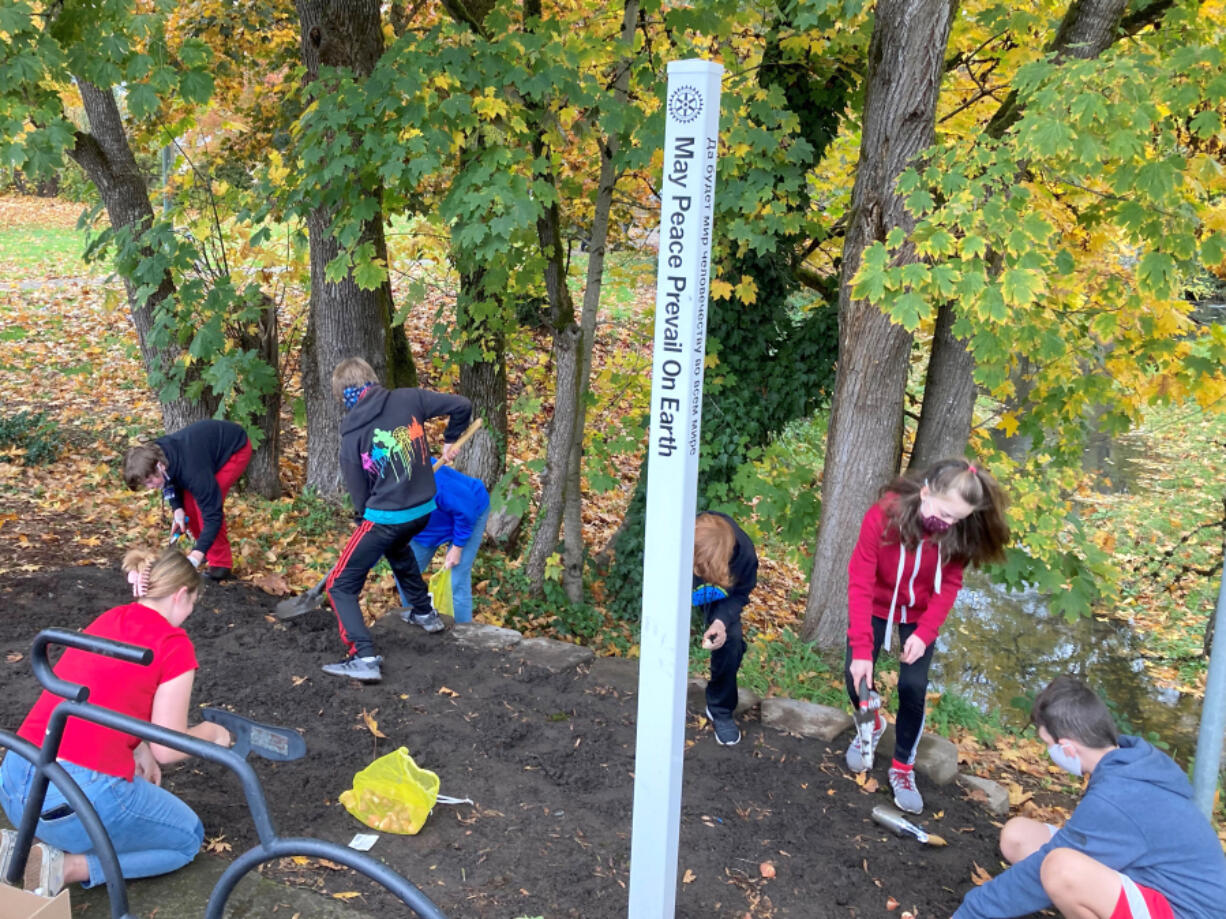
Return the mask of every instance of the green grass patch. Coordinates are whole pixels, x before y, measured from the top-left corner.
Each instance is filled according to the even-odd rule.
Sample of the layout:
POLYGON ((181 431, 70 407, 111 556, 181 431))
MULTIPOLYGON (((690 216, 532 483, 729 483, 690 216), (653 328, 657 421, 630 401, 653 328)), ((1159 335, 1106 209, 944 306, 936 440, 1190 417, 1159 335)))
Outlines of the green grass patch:
MULTIPOLYGON (((842 684, 841 666, 837 669, 811 645, 789 629, 783 629, 773 641, 759 635, 749 644, 738 675, 739 684, 763 697, 772 696, 820 703, 837 707, 845 706, 846 699, 842 684)), ((710 653, 701 648, 701 632, 699 628, 690 649, 690 673, 706 678, 709 672, 710 653)))
POLYGON ((14 448, 22 452, 24 464, 29 466, 50 464, 59 458, 64 439, 58 424, 44 413, 20 411, 12 415, 0 416, 0 448, 14 448))
POLYGON ((51 277, 74 276, 87 273, 88 269, 81 257, 84 247, 84 235, 75 229, 24 224, 0 228, 0 264, 23 277, 51 277))
POLYGON ((1010 732, 1002 720, 999 710, 994 710, 987 713, 982 712, 971 702, 964 697, 952 692, 941 693, 934 704, 929 704, 925 724, 926 729, 947 737, 955 736, 962 731, 972 733, 982 745, 990 745, 1003 734, 1010 732))

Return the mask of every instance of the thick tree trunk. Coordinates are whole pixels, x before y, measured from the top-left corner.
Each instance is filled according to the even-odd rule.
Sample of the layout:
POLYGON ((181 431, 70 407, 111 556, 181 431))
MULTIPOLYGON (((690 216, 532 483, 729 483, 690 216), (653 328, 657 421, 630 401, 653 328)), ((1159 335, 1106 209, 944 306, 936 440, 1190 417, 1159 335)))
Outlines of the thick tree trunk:
MULTIPOLYGON (((310 252, 311 294, 300 368, 307 415, 307 484, 328 495, 341 491, 338 460, 341 407, 331 395, 331 373, 340 359, 355 356, 368 360, 385 386, 411 385, 416 377, 402 327, 393 325, 394 309, 389 281, 374 290, 362 290, 350 275, 338 283, 325 281, 325 267, 340 251, 331 229, 333 214, 321 206, 307 218, 310 252)), ((317 78, 321 65, 349 69, 360 77, 369 75, 385 48, 378 0, 297 0, 296 6, 302 30, 301 51, 309 81, 317 78)), ((360 242, 372 241, 378 258, 386 259, 381 200, 375 215, 365 224, 360 242)), ((368 194, 381 199, 381 188, 369 189, 368 194)))
MULTIPOLYGON (((955 303, 946 300, 939 308, 920 421, 910 465, 917 469, 934 460, 963 454, 972 424, 975 392, 973 355, 968 353, 965 343, 948 332, 955 320, 955 303)), ((1118 38, 1126 0, 1073 0, 1048 50, 1057 52, 1060 57, 1087 59, 1097 57, 1118 38)), ((1023 114, 1014 90, 994 114, 985 131, 990 138, 999 139, 1023 114)), ((1022 360, 1014 376, 1015 393, 1029 392, 1032 383, 1023 375, 1029 362, 1022 360)), ((1024 456, 1029 444, 1018 438, 1009 438, 1006 449, 1015 459, 1024 456)), ((1155 3, 1150 15, 1159 16, 1166 6, 1155 3)), ((1020 398, 1013 410, 1023 410, 1020 398)))
POLYGON ((555 404, 546 451, 537 526, 524 569, 533 591, 538 594, 542 591, 547 561, 557 548, 559 532, 562 524, 568 464, 578 414, 578 387, 580 331, 573 322, 555 332, 553 350, 555 369, 555 404))
MULTIPOLYGON (((146 185, 129 144, 121 116, 110 87, 102 88, 78 77, 77 81, 91 133, 78 132, 70 155, 84 171, 97 188, 112 227, 117 232, 127 231, 137 238, 153 224, 154 216, 146 185)), ((156 291, 141 304, 136 298, 137 284, 125 277, 124 282, 129 308, 147 375, 168 374, 180 353, 175 347, 155 347, 149 339, 158 305, 175 294, 175 284, 167 272, 156 291)), ((196 403, 181 396, 161 404, 163 423, 167 431, 175 431, 191 423, 211 416, 217 401, 207 397, 196 403)))
MULTIPOLYGON (((495 342, 494 360, 460 364, 460 392, 473 402, 475 416, 483 419, 483 427, 473 437, 463 452, 460 465, 465 473, 481 480, 492 490, 505 470, 505 447, 507 436, 507 374, 503 341, 495 342)), ((492 510, 486 529, 490 541, 509 549, 518 537, 520 518, 500 510, 492 510)), ((469 283, 461 276, 461 289, 469 283)))
POLYGON ((969 438, 977 389, 973 378, 974 360, 963 341, 953 336, 952 327, 955 320, 955 312, 951 303, 945 302, 938 312, 925 384, 920 419, 908 469, 921 469, 942 458, 962 456, 969 438))
MULTIPOLYGON (((563 518, 564 543, 563 558, 563 585, 570 601, 577 604, 583 601, 583 573, 585 549, 582 518, 582 463, 593 348, 601 293, 610 217, 617 177, 615 162, 619 141, 615 135, 609 135, 600 146, 600 164, 593 218, 590 234, 586 283, 581 311, 576 421, 567 466, 567 480, 563 518)), ((627 101, 635 30, 640 8, 639 0, 625 0, 621 36, 625 56, 615 65, 618 69, 613 85, 614 104, 623 105, 627 101)))
MULTIPOLYGON (((278 372, 278 386, 264 398, 264 410, 256 419, 263 436, 260 446, 254 450, 246 472, 248 488, 269 500, 276 500, 281 494, 279 471, 280 441, 280 415, 282 396, 280 377, 278 372)), ((263 360, 276 370, 279 370, 279 341, 276 306, 272 299, 266 297, 264 310, 255 330, 243 334, 240 343, 244 349, 255 350, 263 360)))
MULTIPOLYGON (((851 285, 866 247, 898 225, 909 231, 912 222, 894 185, 899 174, 933 139, 936 103, 955 0, 883 0, 878 4, 870 47, 861 148, 841 269, 839 313, 839 355, 822 490, 823 502, 803 634, 826 648, 843 644, 846 627, 847 566, 862 516, 873 502, 878 489, 899 471, 904 391, 912 336, 870 303, 851 299, 851 285)), ((901 262, 915 258, 909 244, 896 256, 901 262)))

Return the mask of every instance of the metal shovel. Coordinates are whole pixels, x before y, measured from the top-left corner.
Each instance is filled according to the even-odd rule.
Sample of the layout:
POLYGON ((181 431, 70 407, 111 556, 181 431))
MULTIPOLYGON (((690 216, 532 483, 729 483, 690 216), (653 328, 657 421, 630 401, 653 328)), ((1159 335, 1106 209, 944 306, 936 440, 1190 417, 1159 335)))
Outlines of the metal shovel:
POLYGON ((200 712, 203 720, 221 725, 229 731, 233 739, 233 751, 245 758, 250 751, 266 759, 278 762, 287 762, 302 758, 306 752, 305 740, 298 732, 288 728, 266 725, 222 709, 207 707, 200 712))
MULTIPOLYGON (((332 572, 330 570, 318 583, 304 594, 280 601, 274 609, 274 616, 280 620, 288 620, 309 613, 318 607, 322 601, 325 585, 332 572)), ((471 438, 482 426, 482 419, 478 418, 473 421, 454 445, 457 450, 471 438)), ((446 465, 446 461, 439 459, 434 463, 434 467, 446 465)))

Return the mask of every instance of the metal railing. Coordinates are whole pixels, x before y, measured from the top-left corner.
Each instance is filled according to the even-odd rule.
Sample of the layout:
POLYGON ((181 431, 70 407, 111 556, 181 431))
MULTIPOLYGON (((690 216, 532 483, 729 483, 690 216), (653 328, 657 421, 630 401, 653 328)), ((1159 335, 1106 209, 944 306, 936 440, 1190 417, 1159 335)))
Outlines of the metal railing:
POLYGON ((89 688, 56 677, 47 658, 48 645, 59 645, 145 666, 153 659, 150 649, 63 629, 45 629, 36 636, 31 653, 33 671, 44 688, 65 700, 53 710, 41 748, 7 731, 0 731, 0 747, 34 764, 35 772, 17 832, 16 847, 3 882, 20 886, 49 784, 54 785, 77 815, 89 837, 105 877, 112 919, 135 919, 128 907, 127 889, 113 845, 95 809, 70 774, 56 760, 68 718, 79 718, 224 766, 238 777, 259 839, 259 843, 238 856, 217 881, 207 903, 203 919, 221 919, 230 894, 245 875, 268 861, 297 855, 324 858, 350 868, 383 886, 423 919, 446 919, 445 915, 417 886, 368 854, 328 841, 307 837, 281 837, 276 833, 260 781, 245 757, 234 750, 88 703, 89 688))

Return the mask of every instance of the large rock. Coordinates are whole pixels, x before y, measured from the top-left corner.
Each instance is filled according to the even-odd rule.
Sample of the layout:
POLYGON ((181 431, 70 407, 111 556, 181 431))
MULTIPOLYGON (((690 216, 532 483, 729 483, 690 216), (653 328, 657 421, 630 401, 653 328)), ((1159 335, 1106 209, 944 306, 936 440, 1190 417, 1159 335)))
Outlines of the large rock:
MULTIPOLYGON (((709 681, 700 677, 689 677, 687 684, 687 707, 692 713, 705 716, 706 702, 706 688, 709 681)), ((733 715, 742 715, 749 711, 762 702, 761 697, 752 691, 742 687, 738 687, 738 702, 733 715)))
POLYGON ((780 730, 829 742, 852 726, 854 720, 846 711, 815 703, 779 698, 768 698, 761 702, 761 720, 764 725, 780 730))
MULTIPOLYGON (((954 780, 958 773, 958 750, 955 744, 943 737, 926 733, 921 736, 916 755, 914 766, 917 771, 935 784, 942 785, 948 784, 954 780)), ((878 747, 877 760, 893 754, 895 743, 894 726, 891 722, 886 728, 878 747)))
POLYGON ((582 646, 548 638, 531 638, 520 641, 514 648, 515 654, 530 664, 542 667, 553 672, 562 672, 592 661, 595 656, 592 650, 582 646))
POLYGON ((451 632, 457 642, 462 645, 490 651, 504 651, 519 644, 523 637, 520 632, 510 629, 473 622, 455 624, 451 632))
POLYGON ((1010 809, 1010 797, 1008 789, 992 780, 968 774, 958 774, 957 779, 958 783, 966 788, 970 793, 970 797, 974 800, 981 800, 988 811, 997 816, 1004 816, 1008 814, 1010 809))

